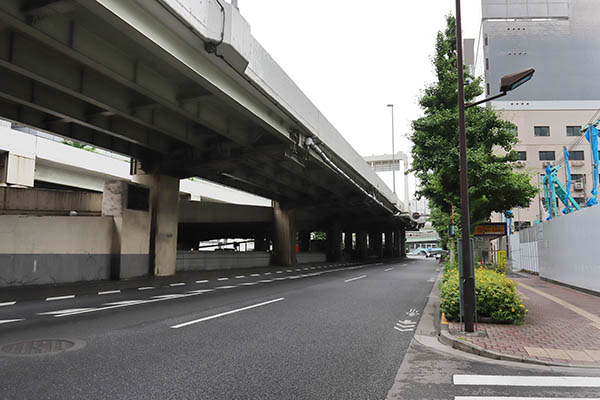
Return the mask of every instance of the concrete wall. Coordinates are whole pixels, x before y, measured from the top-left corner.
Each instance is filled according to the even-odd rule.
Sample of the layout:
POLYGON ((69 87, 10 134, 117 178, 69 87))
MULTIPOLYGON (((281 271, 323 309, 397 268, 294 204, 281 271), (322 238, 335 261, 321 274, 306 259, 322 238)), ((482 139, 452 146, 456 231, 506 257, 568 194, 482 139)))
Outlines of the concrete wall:
MULTIPOLYGON (((600 206, 595 206, 564 216, 559 217, 519 232, 520 237, 518 254, 521 268, 530 269, 538 264, 540 277, 548 279, 576 287, 593 291, 600 292, 600 252, 598 248, 598 234, 600 223, 600 206), (537 244, 537 249, 531 248, 537 244)), ((514 247, 515 240, 510 241, 514 247)))
POLYGON ((176 271, 189 271, 237 269, 257 267, 268 267, 270 259, 270 254, 265 252, 224 252, 202 251, 177 251, 176 271))
POLYGON ((325 253, 314 252, 310 253, 304 253, 300 252, 302 253, 297 253, 296 256, 298 264, 313 263, 318 263, 325 262, 327 257, 325 253))
MULTIPOLYGON (((270 254, 266 252, 250 252, 208 251, 177 251, 177 271, 189 271, 239 269, 269 266, 270 254)), ((326 255, 323 253, 297 253, 298 264, 326 262, 326 255)))
POLYGON ((7 215, 0 215, 0 286, 12 286, 106 279, 110 277, 111 258, 112 218, 108 217, 27 216, 7 215))
POLYGON ((67 215, 71 211, 76 211, 80 214, 87 215, 100 215, 102 207, 102 193, 72 192, 41 189, 9 187, 0 187, 0 214, 13 214, 62 215, 67 215))

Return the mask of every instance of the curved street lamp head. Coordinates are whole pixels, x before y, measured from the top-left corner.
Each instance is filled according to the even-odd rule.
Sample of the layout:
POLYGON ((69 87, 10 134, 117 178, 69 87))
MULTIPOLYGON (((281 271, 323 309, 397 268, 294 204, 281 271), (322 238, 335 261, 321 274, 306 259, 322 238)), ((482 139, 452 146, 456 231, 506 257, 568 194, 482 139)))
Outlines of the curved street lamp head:
POLYGON ((531 79, 535 71, 534 69, 528 69, 523 71, 511 74, 506 75, 501 78, 501 85, 500 92, 508 92, 513 90, 517 88, 527 82, 531 79))
POLYGON ((388 104, 387 107, 392 107, 393 109, 394 105, 392 104, 388 104))

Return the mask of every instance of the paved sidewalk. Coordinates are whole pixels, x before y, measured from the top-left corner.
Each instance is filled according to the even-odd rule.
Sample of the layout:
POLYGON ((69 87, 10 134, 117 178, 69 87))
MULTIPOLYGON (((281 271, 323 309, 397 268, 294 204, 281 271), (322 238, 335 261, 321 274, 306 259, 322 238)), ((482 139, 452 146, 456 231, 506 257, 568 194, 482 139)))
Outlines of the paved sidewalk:
POLYGON ((517 290, 529 311, 524 324, 519 326, 511 325, 479 323, 476 329, 484 335, 468 337, 460 333, 461 328, 460 324, 451 322, 448 327, 450 334, 479 347, 499 354, 526 358, 546 362, 575 365, 600 366, 600 297, 591 295, 559 285, 550 283, 533 276, 521 273, 510 277, 518 283, 517 290))

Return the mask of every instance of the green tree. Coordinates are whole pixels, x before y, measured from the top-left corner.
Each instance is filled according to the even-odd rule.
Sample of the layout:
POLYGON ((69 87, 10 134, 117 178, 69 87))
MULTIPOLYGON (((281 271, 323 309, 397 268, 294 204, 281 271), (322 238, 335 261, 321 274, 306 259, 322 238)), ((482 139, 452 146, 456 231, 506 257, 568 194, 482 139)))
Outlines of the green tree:
MULTIPOLYGON (((412 150, 413 162, 412 169, 421 183, 417 195, 427 197, 433 209, 447 216, 437 215, 436 221, 447 220, 452 206, 460 213, 457 76, 456 65, 456 22, 454 16, 447 16, 447 26, 444 32, 438 32, 433 63, 437 81, 425 88, 419 103, 425 115, 413 121, 411 139, 414 145, 412 150)), ((526 208, 537 192, 537 188, 530 184, 530 175, 513 172, 512 163, 517 160, 517 153, 511 149, 517 142, 513 124, 500 119, 494 110, 484 107, 472 107, 466 111, 469 181, 470 214, 472 226, 489 219, 493 212, 500 212, 520 206, 526 208)), ((465 71, 465 78, 472 81, 465 88, 465 101, 470 102, 483 93, 481 78, 475 78, 465 71)))

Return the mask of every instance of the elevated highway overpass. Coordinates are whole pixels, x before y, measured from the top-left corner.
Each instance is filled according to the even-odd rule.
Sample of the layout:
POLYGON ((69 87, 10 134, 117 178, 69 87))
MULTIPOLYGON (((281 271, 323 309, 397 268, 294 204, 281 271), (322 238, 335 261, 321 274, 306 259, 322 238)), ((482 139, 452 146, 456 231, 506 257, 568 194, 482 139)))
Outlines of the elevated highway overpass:
MULTIPOLYGON (((0 117, 41 130, 86 143, 131 157, 135 160, 131 168, 138 183, 149 188, 150 261, 157 275, 173 273, 177 228, 179 178, 198 177, 274 200, 274 235, 276 262, 293 265, 297 215, 311 215, 312 226, 324 226, 337 233, 344 230, 381 231, 401 230, 408 220, 401 216, 406 208, 251 35, 249 25, 235 8, 221 0, 4 0, 0 7, 0 117)), ((112 207, 108 216, 122 218, 125 213, 112 207)))

